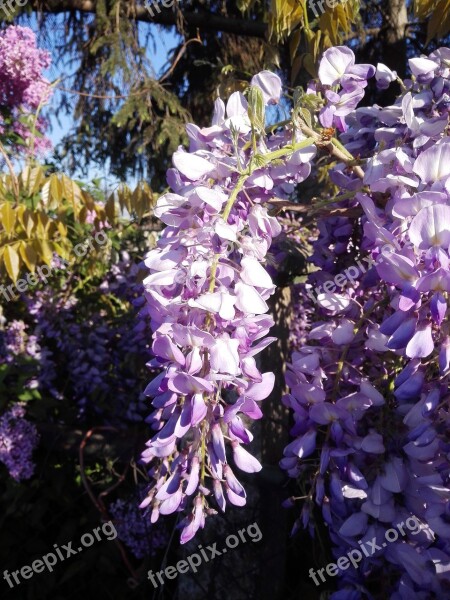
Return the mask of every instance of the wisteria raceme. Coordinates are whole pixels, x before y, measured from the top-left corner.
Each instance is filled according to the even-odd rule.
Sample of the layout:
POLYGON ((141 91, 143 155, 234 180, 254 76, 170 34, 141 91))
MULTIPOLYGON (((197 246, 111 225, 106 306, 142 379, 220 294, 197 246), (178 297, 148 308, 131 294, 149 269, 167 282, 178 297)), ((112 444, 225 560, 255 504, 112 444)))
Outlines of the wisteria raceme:
POLYGON ((293 441, 286 447, 282 467, 306 489, 299 524, 314 533, 313 504, 320 505, 336 558, 361 547, 362 541, 384 540, 387 532, 412 520, 419 526, 362 557, 359 569, 340 569, 334 600, 362 598, 447 598, 450 589, 448 389, 450 334, 446 320, 450 275, 450 145, 448 141, 450 50, 443 48, 426 57, 409 60, 413 79, 401 83, 403 92, 394 106, 357 108, 371 76, 383 90, 398 77, 384 65, 356 65, 352 50, 340 47, 327 50, 318 69, 319 79, 295 96, 291 123, 267 131, 259 103, 277 100, 281 88, 275 76, 263 73, 254 78, 247 98, 235 93, 226 106, 218 99, 212 128, 189 126, 190 152, 177 151, 167 178, 173 191, 160 199, 156 213, 167 225, 158 248, 146 257, 150 275, 144 283, 154 334, 152 367, 163 369, 147 389, 155 410, 149 420, 157 431, 143 455, 154 481, 142 506, 150 509, 153 522, 162 514, 186 511, 181 541, 189 541, 212 511, 211 492, 222 511, 227 503, 244 505, 245 494, 228 461, 232 454, 237 468, 252 472, 261 466, 242 446, 252 439, 240 416, 260 418, 259 402, 270 394, 274 375, 260 373, 252 357, 270 341, 266 301, 274 289, 264 265, 271 241, 281 229, 267 211, 272 200, 285 198, 309 175, 317 144, 338 159, 329 176, 341 193, 328 201, 329 215, 321 220, 311 260, 317 269, 300 288, 309 322, 297 323, 298 344, 286 378, 291 391, 283 400, 294 414, 293 441), (341 133, 336 140, 332 127, 341 133))
POLYGON ((19 404, 15 404, 0 416, 0 460, 7 468, 11 477, 17 481, 25 480, 31 478, 34 472, 35 466, 32 461, 32 454, 39 440, 39 436, 35 426, 25 418, 25 409, 23 405, 19 404))
MULTIPOLYGON (((145 413, 144 396, 136 397, 138 375, 140 366, 150 356, 147 337, 148 321, 145 315, 133 326, 133 315, 108 319, 101 308, 91 312, 88 318, 81 317, 77 298, 71 295, 67 298, 55 298, 53 290, 48 288, 25 298, 30 314, 35 320, 35 331, 40 346, 45 355, 41 361, 38 379, 40 389, 50 392, 56 398, 67 398, 78 407, 78 417, 83 420, 89 414, 102 415, 105 402, 110 407, 113 402, 115 409, 109 413, 115 417, 107 423, 118 427, 127 422, 141 421, 145 413), (70 368, 63 381, 53 382, 55 370, 65 373, 68 364, 70 368)), ((99 286, 101 292, 136 307, 136 312, 142 310, 142 285, 136 281, 139 271, 138 265, 134 264, 127 252, 123 252, 118 263, 112 265, 107 275, 99 286)))
MULTIPOLYGON (((448 294, 450 287, 450 147, 448 133, 450 74, 450 50, 443 47, 429 56, 409 60, 413 78, 402 83, 403 91, 396 104, 386 107, 366 107, 347 112, 344 123, 333 122, 343 133, 340 138, 347 151, 363 158, 363 179, 349 172, 345 164, 337 165, 330 176, 343 192, 332 207, 353 213, 359 211, 359 219, 331 216, 322 220, 312 260, 319 269, 310 275, 308 284, 312 289, 326 281, 335 282, 317 297, 316 321, 307 333, 308 343, 293 355, 287 379, 291 392, 283 400, 294 412, 293 440, 286 448, 282 465, 290 475, 310 483, 299 523, 314 532, 313 503, 321 506, 336 558, 360 547, 357 541, 377 539, 380 548, 372 556, 363 556, 358 569, 339 570, 339 591, 331 595, 332 600, 346 600, 365 597, 398 600, 450 597, 450 543, 449 510, 450 488, 448 388, 449 363, 448 294), (382 546, 386 531, 414 517, 421 529, 382 546), (336 274, 349 272, 337 286, 336 274)), ((350 86, 362 85, 354 76, 354 64, 347 49, 335 48, 326 52, 319 73, 321 81, 311 88, 314 92, 340 83, 347 94, 350 73, 350 86)), ((376 80, 383 89, 397 77, 383 65, 377 65, 376 80)), ((364 77, 376 71, 363 66, 364 77)))
POLYGON ((270 216, 266 205, 273 197, 286 198, 311 172, 310 162, 316 151, 313 142, 298 132, 292 145, 292 133, 284 131, 267 137, 264 133, 264 104, 280 101, 281 83, 276 75, 263 71, 253 79, 248 101, 240 92, 233 93, 226 105, 220 99, 216 101, 212 127, 203 129, 189 124, 190 151, 178 150, 173 157, 174 166, 166 175, 172 191, 159 198, 155 213, 167 226, 156 249, 150 252, 144 262, 151 272, 144 282, 154 336, 153 347, 155 358, 150 364, 163 369, 145 391, 153 400, 154 411, 148 419, 156 431, 143 454, 154 482, 142 507, 149 507, 152 521, 165 514, 181 511, 187 513, 182 525, 181 541, 187 543, 204 524, 206 515, 225 509, 227 502, 239 507, 246 503, 246 492, 237 477, 237 469, 247 472, 259 471, 262 465, 244 448, 253 438, 243 419, 260 419, 262 414, 259 404, 273 390, 274 374, 259 372, 255 358, 274 338, 267 337, 274 320, 267 314, 267 301, 275 287, 263 263, 273 238, 282 230, 276 219, 270 216))
POLYGON ((148 556, 152 556, 158 551, 167 548, 169 541, 169 536, 168 532, 161 524, 149 526, 148 521, 139 509, 135 497, 126 499, 119 499, 110 504, 109 511, 112 517, 117 530, 119 539, 123 541, 137 559, 142 559, 148 556))

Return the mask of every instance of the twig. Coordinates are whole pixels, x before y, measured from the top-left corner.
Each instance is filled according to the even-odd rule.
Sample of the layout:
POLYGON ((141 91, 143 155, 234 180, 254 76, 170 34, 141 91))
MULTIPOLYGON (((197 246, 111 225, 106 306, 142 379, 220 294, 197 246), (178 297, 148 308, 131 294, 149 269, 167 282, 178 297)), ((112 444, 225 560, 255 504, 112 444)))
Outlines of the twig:
POLYGON ((88 93, 66 88, 59 86, 58 85, 55 89, 63 92, 75 94, 80 96, 99 99, 110 100, 128 99, 129 97, 134 96, 142 95, 148 93, 148 89, 141 90, 136 92, 131 92, 126 95, 114 95, 110 96, 93 94, 88 93))
POLYGON ((348 165, 359 178, 364 179, 364 172, 361 166, 349 164, 349 162, 355 160, 354 157, 349 157, 332 142, 332 140, 327 141, 318 133, 309 127, 304 122, 300 122, 299 126, 302 132, 309 137, 313 138, 317 146, 323 148, 328 151, 330 155, 340 160, 348 165))
MULTIPOLYGON (((96 498, 90 486, 85 473, 84 466, 84 449, 91 436, 97 431, 112 431, 117 432, 117 429, 113 427, 103 426, 99 426, 91 429, 87 432, 80 443, 79 452, 79 460, 81 481, 89 497, 97 509, 105 520, 111 520, 107 510, 102 500, 102 496, 108 493, 123 481, 126 471, 119 479, 119 483, 113 486, 101 494, 100 494, 99 498, 96 498)), ((128 559, 126 551, 121 541, 116 537, 114 541, 120 552, 123 562, 130 573, 134 583, 138 583, 139 579, 138 575, 128 559)))
POLYGON ((178 63, 184 54, 188 45, 191 43, 199 42, 198 43, 202 44, 202 41, 200 37, 199 33, 197 33, 197 37, 189 40, 183 44, 174 61, 169 69, 159 80, 160 84, 172 74, 176 67, 178 63))

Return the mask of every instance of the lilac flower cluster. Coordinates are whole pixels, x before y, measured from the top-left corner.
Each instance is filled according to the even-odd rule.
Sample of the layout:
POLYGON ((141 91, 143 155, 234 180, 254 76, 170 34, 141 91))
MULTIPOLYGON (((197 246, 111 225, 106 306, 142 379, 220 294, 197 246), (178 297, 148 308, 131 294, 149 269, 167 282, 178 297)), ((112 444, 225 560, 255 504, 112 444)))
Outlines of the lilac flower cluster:
MULTIPOLYGON (((2 108, 2 113, 0 121, 0 133, 13 132, 26 140, 32 135, 31 129, 19 118, 26 114, 34 114, 38 108, 49 100, 52 90, 49 82, 43 77, 42 72, 49 67, 51 60, 49 53, 37 47, 35 33, 28 27, 10 26, 0 32, 0 104, 2 108)), ((34 152, 42 152, 52 147, 49 139, 39 136, 34 141, 34 152)), ((46 121, 39 116, 36 123, 36 128, 39 133, 43 133, 47 125, 46 121)))
POLYGON ((0 416, 0 460, 7 468, 11 477, 18 481, 29 479, 33 475, 35 466, 32 461, 32 454, 38 442, 39 438, 36 428, 32 423, 25 419, 25 409, 23 405, 19 404, 15 404, 0 416))
POLYGON ((155 213, 167 226, 155 250, 150 252, 144 262, 151 272, 144 282, 154 339, 152 348, 155 358, 150 365, 163 370, 148 386, 146 394, 153 398, 154 411, 148 419, 156 431, 143 454, 144 463, 150 463, 150 474, 154 481, 142 506, 148 508, 153 523, 162 515, 184 510, 186 516, 182 522, 181 542, 188 542, 205 523, 205 517, 216 512, 210 500, 211 492, 219 509, 225 510, 227 502, 240 507, 246 503, 246 493, 230 463, 231 454, 237 469, 250 473, 261 470, 260 462, 242 446, 251 443, 253 437, 243 420, 259 419, 262 415, 259 403, 271 393, 274 385, 274 373, 260 373, 255 358, 274 338, 266 337, 274 321, 267 314, 267 300, 274 291, 273 282, 265 267, 265 259, 273 238, 280 233, 281 227, 265 205, 274 196, 285 198, 309 175, 316 148, 303 134, 284 131, 270 135, 265 134, 265 107, 280 100, 281 82, 275 74, 263 72, 253 78, 247 98, 239 92, 232 94, 226 105, 220 99, 216 101, 212 127, 202 129, 189 124, 190 151, 178 150, 173 157, 173 166, 166 175, 172 191, 159 198, 155 213))
MULTIPOLYGON (((337 123, 338 111, 334 111, 333 124, 343 132, 340 138, 346 151, 365 158, 363 180, 350 172, 344 163, 336 165, 330 177, 343 191, 332 207, 361 214, 357 220, 342 216, 325 218, 319 225, 321 234, 314 245, 313 262, 320 268, 310 275, 311 285, 329 279, 345 265, 369 256, 373 264, 359 281, 348 281, 342 292, 320 294, 316 321, 306 333, 308 343, 293 355, 287 378, 290 392, 283 400, 294 414, 293 441, 286 447, 282 467, 302 482, 305 498, 299 523, 314 533, 313 505, 320 505, 337 558, 362 541, 382 539, 389 528, 413 515, 423 526, 420 533, 379 548, 374 556, 364 557, 359 570, 339 571, 339 590, 331 595, 332 600, 351 600, 364 597, 398 600, 448 598, 450 587, 450 542, 449 509, 450 487, 448 385, 450 358, 450 332, 448 326, 448 293, 450 289, 450 148, 448 132, 450 105, 450 49, 442 48, 425 57, 410 59, 411 79, 401 83, 403 92, 393 106, 358 108, 345 114, 345 122, 337 123)), ((356 77, 373 75, 375 68, 356 70, 347 49, 335 48, 326 52, 319 71, 320 86, 361 85, 356 77)), ((380 64, 375 72, 378 84, 384 89, 397 76, 380 64)))

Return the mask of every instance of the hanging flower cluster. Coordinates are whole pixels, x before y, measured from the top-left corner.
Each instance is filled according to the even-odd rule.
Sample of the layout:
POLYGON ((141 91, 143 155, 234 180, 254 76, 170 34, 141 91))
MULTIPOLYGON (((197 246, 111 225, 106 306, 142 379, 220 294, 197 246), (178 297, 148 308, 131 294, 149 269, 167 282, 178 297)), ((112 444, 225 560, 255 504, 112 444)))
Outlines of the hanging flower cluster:
POLYGON ((274 289, 266 268, 268 247, 281 228, 267 210, 289 196, 308 175, 317 149, 325 149, 334 158, 329 177, 339 192, 328 200, 327 216, 320 220, 310 260, 316 268, 296 290, 302 309, 292 332, 298 339, 286 379, 291 392, 282 399, 294 416, 293 441, 286 447, 281 465, 301 486, 302 513, 297 526, 307 527, 313 535, 318 504, 337 558, 378 539, 374 553, 361 555, 359 569, 338 568, 339 590, 331 596, 335 600, 370 597, 398 599, 448 597, 450 578, 448 379, 450 371, 450 331, 446 322, 450 274, 450 147, 448 135, 450 100, 450 49, 440 49, 429 56, 409 60, 413 78, 402 83, 385 65, 356 65, 352 50, 340 47, 325 51, 317 78, 305 91, 295 90, 291 120, 267 129, 263 106, 280 99, 280 81, 267 71, 253 78, 246 97, 233 93, 226 106, 218 99, 212 127, 204 129, 189 125, 190 152, 177 151, 167 178, 172 191, 160 199, 156 213, 167 225, 158 247, 147 256, 146 296, 154 334, 152 367, 163 369, 146 390, 155 408, 149 420, 156 432, 143 455, 153 481, 142 507, 148 507, 154 522, 162 514, 184 511, 182 542, 189 541, 215 507, 245 504, 245 491, 236 477, 234 467, 252 473, 262 466, 243 446, 252 441, 247 422, 262 417, 259 403, 272 391, 273 374, 259 372, 254 356, 271 341, 267 301, 274 289), (371 76, 382 90, 398 79, 403 92, 393 106, 357 108, 371 76), (404 532, 383 545, 387 531, 398 526, 404 532), (405 532, 405 523, 412 519, 419 529, 405 532))
POLYGON ((123 541, 137 559, 142 559, 149 556, 154 556, 157 552, 167 548, 170 543, 168 530, 163 525, 159 526, 149 526, 148 521, 138 507, 135 496, 124 499, 120 498, 109 505, 108 509, 118 533, 118 538, 123 541))
MULTIPOLYGON (((376 539, 377 549, 373 554, 363 555, 358 569, 338 570, 339 590, 330 596, 335 600, 347 600, 366 597, 398 600, 448 598, 450 587, 450 487, 448 387, 450 356, 450 332, 448 326, 448 293, 450 289, 450 147, 448 133, 450 98, 450 49, 441 48, 429 56, 409 60, 412 79, 401 83, 402 94, 393 106, 359 108, 346 114, 345 123, 332 122, 343 132, 340 139, 347 151, 364 159, 362 178, 350 173, 345 163, 336 165, 330 176, 342 191, 331 208, 340 208, 339 216, 325 217, 319 225, 320 234, 311 259, 319 269, 309 276, 309 297, 316 300, 316 321, 306 333, 308 343, 293 355, 287 378, 290 392, 283 400, 294 414, 293 440, 286 448, 282 466, 301 483, 304 496, 300 523, 314 533, 313 506, 319 505, 328 528, 336 559, 376 539), (420 527, 383 544, 387 530, 405 522, 413 517, 420 527)), ((337 48, 327 51, 320 68, 317 89, 331 85, 359 85, 348 50, 337 48)), ((377 66, 376 80, 383 89, 397 77, 383 65, 377 66)), ((364 67, 365 75, 375 72, 364 67)))
POLYGON ((32 454, 38 442, 39 438, 36 428, 32 423, 25 419, 25 407, 21 404, 17 403, 5 412, 0 418, 0 461, 6 466, 11 477, 17 481, 28 479, 33 475, 35 466, 32 461, 32 454))
POLYGON ((143 460, 151 465, 150 473, 154 482, 142 507, 150 506, 152 522, 162 515, 184 510, 187 514, 182 524, 181 542, 189 541, 204 523, 205 517, 230 503, 238 507, 246 504, 246 492, 236 476, 236 469, 251 473, 261 470, 261 464, 244 446, 253 440, 246 425, 249 420, 262 418, 260 403, 271 393, 274 383, 274 373, 260 373, 255 358, 274 338, 267 337, 274 320, 267 314, 267 301, 274 290, 273 282, 265 267, 265 258, 272 240, 282 230, 276 219, 270 216, 266 204, 274 197, 286 198, 311 172, 310 162, 316 151, 311 139, 285 131, 272 135, 265 133, 265 107, 280 100, 281 82, 275 74, 263 72, 252 79, 248 99, 239 92, 232 94, 226 106, 220 99, 216 101, 212 127, 203 129, 189 124, 190 151, 178 150, 173 157, 173 168, 168 171, 168 182, 172 190, 159 199, 155 213, 167 226, 156 249, 149 253, 145 262, 151 273, 144 282, 154 335, 152 368, 162 367, 162 371, 149 385, 146 392, 153 400, 154 411, 149 419, 156 431, 143 455, 143 460))

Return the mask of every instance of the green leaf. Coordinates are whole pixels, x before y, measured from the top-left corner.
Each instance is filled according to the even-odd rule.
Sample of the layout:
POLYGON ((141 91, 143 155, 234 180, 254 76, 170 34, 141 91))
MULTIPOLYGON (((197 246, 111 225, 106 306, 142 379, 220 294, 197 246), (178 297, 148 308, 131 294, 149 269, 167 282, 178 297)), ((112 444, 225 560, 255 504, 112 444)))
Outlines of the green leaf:
POLYGON ((258 132, 264 131, 265 125, 265 107, 263 95, 261 89, 255 86, 250 86, 248 93, 248 113, 250 121, 254 129, 258 132))

